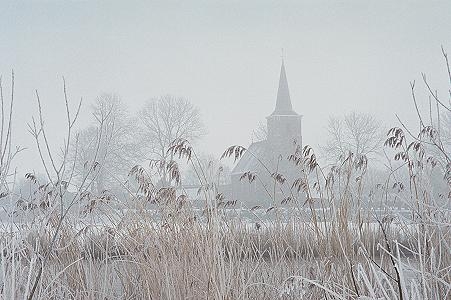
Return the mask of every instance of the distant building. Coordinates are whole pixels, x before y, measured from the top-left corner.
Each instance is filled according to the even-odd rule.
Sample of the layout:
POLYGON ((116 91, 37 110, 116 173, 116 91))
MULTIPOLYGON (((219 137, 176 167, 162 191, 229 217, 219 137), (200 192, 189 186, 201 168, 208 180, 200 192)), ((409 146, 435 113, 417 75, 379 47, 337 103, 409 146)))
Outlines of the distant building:
POLYGON ((257 205, 264 207, 272 204, 276 201, 279 202, 290 196, 290 191, 291 185, 294 179, 300 177, 299 169, 295 168, 293 163, 288 161, 288 156, 294 152, 296 145, 302 146, 302 141, 301 124, 302 116, 295 112, 292 107, 285 67, 282 60, 280 76, 275 108, 273 112, 267 117, 267 137, 265 140, 252 143, 233 169, 231 175, 231 186, 232 197, 250 208, 257 205), (287 181, 282 189, 278 184, 274 190, 274 179, 272 175, 275 173, 282 174, 287 181), (247 172, 256 179, 250 184, 248 177, 240 179, 247 172))

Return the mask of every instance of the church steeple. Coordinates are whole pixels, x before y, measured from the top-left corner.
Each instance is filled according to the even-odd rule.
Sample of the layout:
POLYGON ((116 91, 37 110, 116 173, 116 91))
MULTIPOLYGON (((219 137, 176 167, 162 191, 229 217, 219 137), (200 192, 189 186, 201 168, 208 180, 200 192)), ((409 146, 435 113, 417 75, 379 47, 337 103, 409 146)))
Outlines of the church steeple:
POLYGON ((277 94, 276 105, 275 109, 271 115, 271 116, 278 115, 297 115, 297 113, 293 110, 289 91, 285 68, 284 64, 284 60, 282 59, 281 71, 280 72, 279 85, 277 94))

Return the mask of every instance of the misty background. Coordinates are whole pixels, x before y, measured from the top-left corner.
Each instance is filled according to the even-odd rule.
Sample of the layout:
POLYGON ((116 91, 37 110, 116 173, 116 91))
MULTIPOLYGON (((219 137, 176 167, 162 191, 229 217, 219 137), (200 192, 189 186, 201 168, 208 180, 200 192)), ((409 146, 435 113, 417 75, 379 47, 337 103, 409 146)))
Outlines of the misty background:
POLYGON ((303 115, 303 143, 316 147, 325 142, 329 115, 339 116, 353 111, 371 113, 387 127, 397 126, 395 112, 413 128, 418 124, 410 92, 410 81, 417 79, 419 105, 422 110, 428 111, 427 95, 421 81, 421 72, 427 73, 429 83, 441 93, 447 93, 446 72, 440 45, 451 52, 450 35, 451 1, 287 1, 150 1, 2 1, 0 5, 0 72, 3 76, 5 94, 9 91, 11 69, 15 70, 15 111, 13 144, 28 148, 14 160, 20 174, 33 170, 42 172, 33 140, 26 127, 36 113, 37 107, 34 90, 40 93, 46 125, 52 146, 60 147, 63 141, 64 107, 62 76, 66 78, 69 97, 74 108, 81 97, 84 101, 78 125, 80 129, 92 123, 91 106, 96 97, 105 92, 118 94, 133 115, 151 98, 167 94, 185 97, 200 109, 201 117, 208 132, 195 146, 203 152, 219 157, 228 146, 238 144, 247 147, 252 139, 252 132, 274 109, 281 59, 282 47, 294 111, 303 115))

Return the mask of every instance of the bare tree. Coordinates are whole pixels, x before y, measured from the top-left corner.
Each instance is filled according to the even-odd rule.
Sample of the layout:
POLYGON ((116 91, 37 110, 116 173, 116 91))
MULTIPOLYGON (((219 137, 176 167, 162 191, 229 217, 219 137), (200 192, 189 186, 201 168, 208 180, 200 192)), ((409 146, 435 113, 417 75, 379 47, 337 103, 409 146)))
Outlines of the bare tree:
MULTIPOLYGON (((70 110, 69 99, 67 93, 66 84, 63 77, 63 89, 66 112, 66 137, 62 149, 62 153, 59 158, 50 147, 49 139, 45 125, 41 102, 39 94, 37 90, 35 91, 38 108, 38 119, 32 118, 32 122, 28 124, 30 132, 34 138, 39 157, 46 174, 49 183, 42 185, 45 196, 38 199, 39 203, 39 207, 44 210, 43 215, 49 218, 53 218, 53 221, 48 220, 48 224, 56 221, 54 230, 50 236, 50 242, 43 256, 39 258, 40 264, 38 264, 37 273, 31 282, 30 289, 25 291, 28 300, 32 300, 40 282, 45 267, 53 251, 64 222, 70 211, 73 206, 81 201, 82 196, 89 188, 93 181, 89 179, 90 173, 94 171, 95 167, 94 165, 87 166, 88 170, 85 177, 78 183, 73 193, 68 193, 68 188, 72 183, 74 172, 74 168, 69 166, 70 150, 70 144, 75 124, 78 118, 81 106, 81 99, 75 112, 70 110)), ((35 175, 29 173, 25 176, 36 183, 37 180, 35 175)), ((74 157, 77 157, 77 150, 78 140, 75 136, 75 146, 74 157)), ((103 128, 104 120, 99 120, 100 128, 103 128)), ((96 144, 100 145, 100 138, 96 144)))
MULTIPOLYGON (((431 150, 435 157, 429 157, 434 166, 437 162, 444 169, 445 173, 444 179, 451 186, 451 154, 450 156, 451 145, 451 90, 449 86, 447 91, 448 99, 446 100, 432 87, 427 78, 426 74, 422 73, 422 79, 428 93, 429 111, 429 119, 425 114, 420 111, 416 94, 416 81, 411 81, 411 92, 412 98, 419 122, 419 133, 416 134, 405 125, 397 114, 396 116, 402 127, 401 132, 405 131, 414 141, 408 147, 409 149, 414 146, 424 152, 424 148, 431 150), (436 115, 434 118, 434 105, 436 115)), ((445 63, 447 73, 448 81, 451 87, 451 70, 448 55, 443 46, 441 48, 445 63)))
POLYGON ((140 159, 139 145, 133 120, 128 114, 126 108, 117 95, 105 93, 99 96, 92 107, 94 117, 97 123, 86 128, 79 133, 78 142, 78 156, 75 165, 75 175, 79 178, 84 178, 88 170, 87 166, 94 164, 96 167, 96 172, 91 174, 94 181, 93 187, 100 193, 107 188, 111 188, 114 184, 124 180, 130 169, 140 159), (103 120, 103 127, 99 126, 101 120, 103 120))
POLYGON ((382 129, 381 123, 372 116, 368 114, 352 112, 340 118, 336 117, 330 117, 327 128, 328 132, 328 140, 325 146, 322 148, 329 160, 337 161, 341 158, 346 157, 352 152, 356 157, 366 156, 368 158, 373 156, 382 148, 384 139, 384 133, 382 129))
POLYGON ((14 71, 11 74, 11 86, 10 99, 9 103, 5 102, 3 91, 2 77, 0 75, 0 92, 1 114, 0 137, 0 198, 6 197, 10 191, 10 185, 8 180, 8 176, 12 175, 10 172, 11 163, 14 157, 23 149, 18 147, 14 148, 12 146, 12 127, 13 115, 14 93, 14 71))
MULTIPOLYGON (((175 140, 185 139, 193 143, 202 136, 205 132, 204 126, 201 120, 199 110, 186 98, 167 95, 159 98, 155 98, 148 101, 139 113, 139 118, 143 127, 143 139, 146 146, 146 158, 150 160, 157 160, 163 163, 168 163, 172 161, 174 157, 172 152, 168 152, 168 149, 175 140)), ((169 181, 164 167, 161 176, 162 183, 165 184, 169 181)))

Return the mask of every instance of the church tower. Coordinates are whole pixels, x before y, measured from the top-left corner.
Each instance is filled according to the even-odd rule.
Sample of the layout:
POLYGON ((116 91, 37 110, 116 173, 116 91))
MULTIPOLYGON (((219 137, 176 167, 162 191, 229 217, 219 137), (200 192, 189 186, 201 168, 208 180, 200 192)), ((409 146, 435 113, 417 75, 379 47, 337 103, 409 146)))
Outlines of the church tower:
POLYGON ((302 146, 301 122, 302 116, 293 111, 289 90, 284 61, 282 60, 280 75, 275 108, 272 114, 267 117, 267 127, 268 133, 267 140, 269 148, 271 148, 272 152, 277 155, 281 154, 285 156, 294 152, 295 144, 302 146))
POLYGON ((293 163, 288 160, 288 156, 294 152, 295 148, 295 144, 302 147, 301 122, 302 117, 293 110, 284 63, 282 59, 275 109, 267 118, 267 139, 262 141, 254 142, 250 145, 231 172, 231 192, 232 198, 238 201, 242 201, 247 207, 251 207, 255 205, 264 206, 274 205, 274 203, 278 203, 291 194, 291 185, 294 180, 299 177, 299 169, 293 163), (275 194, 269 193, 274 187, 274 179, 271 175, 273 171, 283 175, 286 179, 287 183, 274 191, 275 194), (250 183, 241 178, 247 171, 257 175, 260 180, 250 183))

